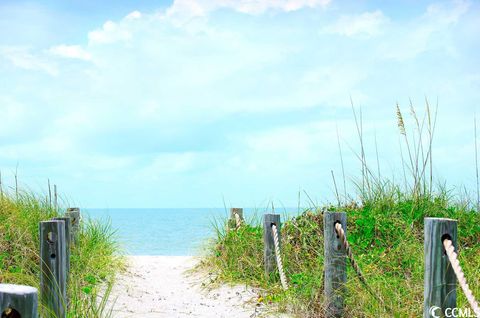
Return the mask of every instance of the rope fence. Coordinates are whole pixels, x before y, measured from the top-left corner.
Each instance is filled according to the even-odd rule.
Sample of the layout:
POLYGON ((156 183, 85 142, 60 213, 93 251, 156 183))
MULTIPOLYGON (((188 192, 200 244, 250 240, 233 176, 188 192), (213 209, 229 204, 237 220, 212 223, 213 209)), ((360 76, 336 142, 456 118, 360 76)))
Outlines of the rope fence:
MULTIPOLYGON (((468 284, 458 258, 457 243, 457 221, 443 218, 424 218, 425 267, 424 278, 424 318, 448 317, 447 311, 457 309, 456 286, 458 282, 475 316, 480 318, 480 308, 468 284)), ((41 260, 40 286, 42 303, 59 318, 66 318, 66 289, 69 266, 70 248, 77 240, 79 227, 80 213, 79 208, 72 208, 67 210, 64 218, 40 222, 41 260), (59 286, 62 291, 58 292, 59 286)), ((345 285, 347 280, 346 259, 348 259, 357 277, 365 289, 393 315, 393 310, 376 294, 367 281, 353 254, 352 249, 347 239, 347 214, 343 212, 324 212, 324 267, 325 317, 330 318, 344 317, 344 303, 345 285)), ((264 214, 264 258, 265 272, 268 278, 277 268, 280 278, 281 287, 285 290, 289 288, 281 255, 281 223, 279 214, 264 214)), ((34 288, 27 286, 0 284, 0 314, 20 313, 20 317, 37 317, 38 291, 34 288)), ((234 226, 237 230, 243 223, 243 208, 232 208, 230 222, 234 222, 234 226)))
MULTIPOLYGON (((457 237, 457 224, 455 220, 436 218, 425 218, 425 254, 424 293, 424 318, 448 317, 448 311, 457 310, 456 286, 458 282, 475 316, 480 318, 480 310, 479 305, 467 283, 465 276, 458 259, 458 255, 455 249, 457 237)), ((356 276, 369 294, 384 307, 386 311, 395 316, 394 311, 373 289, 368 283, 354 256, 351 245, 348 241, 346 228, 347 216, 345 212, 324 212, 324 267, 325 317, 330 318, 344 317, 345 310, 344 305, 345 288, 347 279, 346 260, 347 258, 356 276)), ((280 282, 284 290, 289 289, 281 255, 281 247, 280 214, 264 214, 264 252, 265 270, 267 277, 277 268, 280 278, 280 282)))

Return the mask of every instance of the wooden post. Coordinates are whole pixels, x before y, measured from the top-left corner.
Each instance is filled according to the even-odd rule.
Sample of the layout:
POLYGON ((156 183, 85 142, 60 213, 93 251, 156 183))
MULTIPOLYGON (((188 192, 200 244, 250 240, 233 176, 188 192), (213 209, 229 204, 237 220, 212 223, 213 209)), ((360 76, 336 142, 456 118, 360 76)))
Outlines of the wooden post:
POLYGON ((424 218, 424 245, 425 261, 424 284, 424 318, 443 317, 447 308, 456 308, 456 277, 445 251, 443 244, 443 240, 448 237, 452 242, 454 247, 457 252, 457 221, 452 219, 440 218, 424 218))
POLYGON ((346 262, 346 251, 335 229, 337 223, 341 224, 346 234, 347 220, 347 216, 345 212, 324 212, 323 218, 324 222, 324 280, 325 304, 325 317, 330 318, 334 318, 343 317, 344 311, 344 300, 345 284, 347 279, 346 262))
POLYGON ((281 230, 280 214, 264 214, 264 229, 263 233, 264 249, 264 257, 265 273, 268 278, 272 272, 273 272, 276 266, 275 249, 272 228, 272 224, 276 225, 279 241, 281 244, 280 228, 281 230))
POLYGON ((71 237, 71 221, 70 217, 56 217, 51 220, 57 220, 64 221, 65 231, 65 239, 66 259, 66 268, 67 284, 70 270, 70 257, 71 237))
POLYGON ((80 219, 81 217, 79 208, 73 207, 75 208, 67 208, 67 210, 65 214, 65 216, 70 218, 71 222, 71 241, 74 245, 77 242, 79 233, 80 225, 80 219))
POLYGON ((64 221, 55 220, 53 221, 46 221, 40 222, 40 287, 42 304, 46 307, 46 318, 66 318, 66 247, 65 228, 64 221))
POLYGON ((228 225, 229 225, 229 229, 234 229, 237 227, 237 223, 236 219, 235 214, 238 214, 239 217, 242 222, 244 221, 243 212, 243 208, 231 208, 230 211, 230 217, 228 225))
POLYGON ((36 288, 28 286, 7 284, 0 284, 0 313, 1 317, 26 318, 38 318, 38 293, 36 288))

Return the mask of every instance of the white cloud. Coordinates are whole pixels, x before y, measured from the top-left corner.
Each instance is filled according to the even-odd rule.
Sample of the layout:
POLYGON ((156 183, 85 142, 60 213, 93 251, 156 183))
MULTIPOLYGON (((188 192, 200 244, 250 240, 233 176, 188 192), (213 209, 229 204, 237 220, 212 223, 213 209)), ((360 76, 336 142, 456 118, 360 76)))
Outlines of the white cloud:
MULTIPOLYGON (((119 41, 124 41, 129 40, 132 36, 129 30, 114 22, 109 20, 110 21, 105 22, 102 28, 91 32, 88 35, 89 43, 107 44, 112 43, 119 41)), ((127 20, 133 20, 131 19, 124 19, 127 20)))
POLYGON ((342 16, 333 24, 322 29, 321 32, 326 33, 338 34, 349 37, 358 36, 373 37, 382 34, 385 26, 390 20, 379 10, 372 12, 366 12, 359 15, 342 16))
POLYGON ((431 4, 423 15, 414 18, 407 23, 397 24, 387 32, 388 37, 380 46, 380 53, 384 58, 402 61, 414 58, 428 50, 444 50, 450 54, 455 55, 457 50, 451 44, 452 37, 455 37, 453 28, 458 22, 468 11, 470 3, 466 1, 451 1, 451 2, 431 4))
POLYGON ((65 45, 63 44, 61 45, 54 46, 49 49, 49 51, 51 54, 65 58, 79 59, 82 60, 89 61, 92 59, 92 55, 80 46, 78 45, 65 45))
POLYGON ((167 11, 167 16, 187 20, 190 18, 204 16, 209 13, 218 9, 227 8, 243 13, 256 15, 271 10, 276 10, 288 12, 298 10, 304 8, 314 8, 327 6, 330 2, 330 0, 175 0, 172 5, 167 11))
POLYGON ((2 56, 12 63, 14 65, 19 68, 27 70, 36 71, 41 71, 46 73, 52 76, 58 75, 58 71, 57 67, 54 63, 43 57, 39 55, 35 55, 30 53, 28 49, 23 47, 17 47, 5 46, 0 48, 0 56, 2 56))
POLYGON ((126 16, 126 19, 138 19, 142 17, 142 14, 138 11, 134 11, 130 13, 126 16))
MULTIPOLYGON (((210 24, 203 25, 194 31, 189 28, 177 28, 172 20, 159 19, 157 15, 145 15, 135 20, 123 19, 117 22, 107 22, 108 26, 90 33, 90 40, 99 41, 104 45, 92 45, 87 48, 95 57, 96 64, 89 81, 103 96, 111 94, 110 101, 117 100, 119 91, 123 91, 123 97, 117 104, 129 103, 134 104, 136 116, 131 108, 126 111, 132 116, 149 121, 173 127, 175 123, 196 120, 209 112, 211 121, 239 112, 265 112, 275 109, 296 109, 315 106, 323 102, 328 103, 338 102, 332 96, 361 79, 362 75, 345 67, 312 68, 317 72, 311 76, 312 67, 302 69, 293 76, 287 76, 290 66, 281 64, 289 56, 295 57, 291 38, 287 38, 286 42, 276 41, 257 41, 243 32, 241 26, 232 30, 218 28, 210 24), (126 49, 123 42, 113 42, 117 31, 128 33, 128 47, 135 50, 126 49), (279 85, 286 87, 278 95, 279 85), (260 70, 277 68, 274 72, 260 70), (328 91, 335 86, 334 94, 328 91), (136 95, 131 101, 130 94, 136 95), (320 71, 325 75, 317 76, 320 71)), ((271 34, 269 30, 259 30, 257 36, 267 38, 271 34)))
POLYGON ((470 1, 460 0, 454 0, 447 4, 441 3, 435 3, 428 6, 425 16, 426 19, 430 19, 440 24, 452 24, 457 23, 462 16, 467 12, 470 5, 470 1))
MULTIPOLYGON (((253 172, 270 173, 282 172, 288 174, 293 171, 300 171, 302 167, 321 166, 332 168, 332 163, 337 160, 338 151, 336 130, 339 125, 343 132, 338 136, 342 140, 352 140, 356 137, 353 119, 336 122, 328 118, 298 125, 289 125, 257 132, 242 132, 242 135, 237 136, 239 146, 242 150, 234 162, 236 169, 246 169, 253 172)), ((373 124, 366 122, 364 127, 366 133, 371 133, 373 124)), ((351 152, 346 149, 345 153, 351 158, 351 152)))
MULTIPOLYGON (((250 194, 251 201, 264 198, 266 188, 281 195, 295 192, 298 184, 320 192, 319 182, 329 183, 331 167, 338 164, 335 118, 339 118, 340 135, 355 148, 356 138, 349 102, 349 96, 364 109, 366 141, 372 132, 367 122, 372 116, 382 122, 394 116, 394 104, 397 99, 440 95, 440 105, 456 107, 446 116, 448 120, 470 111, 478 98, 479 75, 475 73, 477 41, 458 31, 452 37, 452 28, 461 26, 474 33, 472 14, 465 14, 464 4, 431 6, 423 15, 406 19, 388 18, 379 10, 356 15, 342 11, 305 10, 294 14, 269 14, 303 8, 326 6, 327 2, 313 1, 175 1, 168 12, 132 12, 122 19, 110 21, 89 33, 89 45, 50 45, 34 49, 0 47, 0 71, 5 75, 0 90, 0 115, 6 119, 0 130, 0 160, 3 166, 15 167, 17 159, 34 176, 41 169, 46 176, 62 175, 71 192, 92 205, 104 204, 100 194, 111 193, 110 203, 117 205, 156 205, 162 185, 165 205, 184 205, 180 192, 198 194, 199 199, 188 204, 195 206, 209 204, 205 198, 220 198, 222 191, 231 191, 233 198, 250 194), (454 46, 456 40, 464 46, 457 46, 458 59, 454 59, 439 47, 454 46), (317 32, 328 13, 338 22, 317 32), (177 24, 178 14, 200 18, 177 24), (141 184, 145 191, 133 190, 131 184, 141 184), (133 191, 135 199, 117 193, 133 191), (432 53, 424 58, 415 59, 420 52, 432 53), (399 64, 393 57, 410 59, 399 64), (37 72, 23 72, 11 65, 37 72), (105 180, 103 186, 91 180, 105 180), (355 41, 349 37, 360 37, 363 41, 355 41), (78 63, 78 59, 96 63, 78 63), (78 184, 70 179, 78 175, 78 184), (264 11, 268 16, 257 16, 264 11)), ((393 147, 397 143, 395 131, 390 136, 388 127, 377 125, 379 146, 393 147)), ((345 166, 356 167, 357 160, 349 154, 345 166)), ((455 142, 439 138, 444 143, 455 146, 455 142)), ((443 125, 458 131, 460 125, 443 125)), ((351 152, 345 145, 344 155, 351 152)))

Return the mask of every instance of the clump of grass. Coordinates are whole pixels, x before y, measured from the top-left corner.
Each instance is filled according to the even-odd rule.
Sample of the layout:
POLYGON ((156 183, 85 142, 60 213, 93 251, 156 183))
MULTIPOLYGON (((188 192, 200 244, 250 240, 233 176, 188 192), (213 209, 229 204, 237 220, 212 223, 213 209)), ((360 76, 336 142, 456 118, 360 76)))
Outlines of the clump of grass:
MULTIPOLYGON (((115 238, 115 233, 109 224, 87 219, 81 222, 78 244, 73 245, 71 252, 71 265, 68 290, 67 294, 70 302, 67 316, 72 318, 76 317, 101 318, 111 316, 106 301, 108 299, 115 275, 123 266, 123 259, 119 251, 119 247, 115 238)), ((12 196, 2 191, 0 198, 0 283, 23 284, 39 288, 39 266, 40 262, 39 251, 39 222, 51 219, 53 217, 60 216, 60 212, 42 198, 38 197, 33 194, 20 191, 12 196)))
MULTIPOLYGON (((476 213, 474 205, 466 203, 456 197, 442 185, 435 187, 432 164, 432 145, 436 115, 432 116, 427 102, 425 115, 420 119, 411 105, 414 130, 410 133, 400 107, 396 108, 399 129, 407 154, 407 159, 402 158, 405 184, 394 182, 375 173, 368 167, 365 153, 361 119, 355 114, 361 150, 357 156, 361 163, 361 181, 356 183, 356 195, 341 198, 337 190, 336 195, 339 204, 318 210, 309 210, 294 218, 285 221, 282 227, 282 256, 290 287, 286 292, 282 290, 277 276, 270 280, 264 275, 262 229, 259 224, 248 224, 236 231, 217 230, 217 237, 203 263, 215 271, 219 282, 245 283, 262 289, 261 301, 276 305, 278 310, 296 314, 300 317, 323 317, 323 211, 330 210, 346 211, 348 216, 347 237, 352 247, 356 259, 368 282, 380 301, 368 293, 356 277, 352 269, 348 265, 348 278, 346 286, 346 317, 421 317, 423 308, 423 286, 424 260, 423 223, 425 217, 445 217, 458 220, 458 237, 459 259, 474 294, 480 296, 480 213, 476 213)), ((469 307, 463 294, 458 290, 458 307, 465 308, 469 307)))

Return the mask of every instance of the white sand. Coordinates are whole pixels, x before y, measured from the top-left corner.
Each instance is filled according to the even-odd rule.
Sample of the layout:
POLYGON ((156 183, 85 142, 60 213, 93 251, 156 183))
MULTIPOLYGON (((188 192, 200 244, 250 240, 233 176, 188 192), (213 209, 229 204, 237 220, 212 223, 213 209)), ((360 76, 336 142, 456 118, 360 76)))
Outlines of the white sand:
MULTIPOLYGON (((207 277, 187 272, 195 266, 197 261, 194 257, 180 256, 130 256, 129 261, 129 270, 120 277, 112 293, 111 298, 114 302, 113 318, 140 317, 167 317, 171 318, 178 317, 192 317, 241 318, 266 317, 265 313, 261 316, 261 307, 257 304, 258 294, 254 289, 243 286, 225 286, 211 291, 201 286, 207 277)), ((276 314, 268 317, 282 317, 276 314)))

